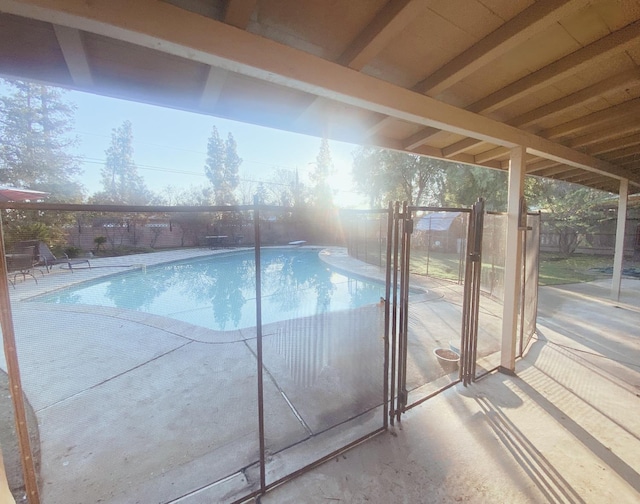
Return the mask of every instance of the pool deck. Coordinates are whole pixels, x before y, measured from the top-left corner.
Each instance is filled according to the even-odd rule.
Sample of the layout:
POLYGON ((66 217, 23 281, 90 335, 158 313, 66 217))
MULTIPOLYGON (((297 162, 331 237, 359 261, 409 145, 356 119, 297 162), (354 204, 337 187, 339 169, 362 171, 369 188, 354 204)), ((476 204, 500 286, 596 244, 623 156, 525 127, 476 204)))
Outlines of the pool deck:
MULTIPOLYGON (((467 388, 457 385, 408 412, 399 425, 262 497, 261 503, 392 502, 617 502, 637 502, 640 495, 640 426, 636 420, 640 382, 638 332, 640 321, 640 281, 624 280, 624 298, 615 304, 607 300, 607 282, 540 289, 539 335, 525 358, 517 363, 518 376, 491 375, 467 388)), ((243 471, 211 487, 212 475, 226 472, 230 453, 239 467, 256 456, 255 349, 250 339, 220 343, 202 339, 193 327, 160 317, 86 309, 33 308, 19 300, 121 269, 210 254, 209 249, 92 260, 93 269, 56 270, 35 281, 18 282, 11 295, 24 390, 39 419, 42 453, 42 504, 162 502, 199 503, 232 501, 235 493, 251 486, 251 470, 243 471), (219 434, 212 446, 211 431, 219 434)), ((265 381, 265 402, 270 405, 265 420, 273 460, 295 439, 301 440, 330 420, 317 411, 320 398, 289 387, 294 381, 283 376, 265 381)), ((336 249, 326 259, 338 267, 355 268, 345 254, 336 249)), ((321 391, 340 388, 340 383, 321 373, 314 377, 321 391)), ((446 285, 429 287, 443 299, 456 300, 457 289, 446 285)), ((344 410, 359 399, 347 396, 337 409, 344 410)), ((372 267, 360 265, 360 274, 374 276, 372 267)), ((265 346, 266 358, 275 358, 275 347, 265 346)))

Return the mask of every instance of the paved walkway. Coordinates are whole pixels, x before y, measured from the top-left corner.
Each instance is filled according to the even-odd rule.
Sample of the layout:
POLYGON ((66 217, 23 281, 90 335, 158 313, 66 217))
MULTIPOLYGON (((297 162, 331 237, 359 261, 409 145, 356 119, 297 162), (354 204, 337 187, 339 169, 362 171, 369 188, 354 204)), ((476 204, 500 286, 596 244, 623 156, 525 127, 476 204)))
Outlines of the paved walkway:
MULTIPOLYGON (((222 341, 216 333, 158 316, 104 309, 34 305, 16 302, 41 292, 122 269, 212 252, 194 250, 93 261, 93 270, 58 271, 38 281, 19 282, 12 297, 24 389, 37 414, 41 433, 43 503, 229 502, 257 485, 255 462, 258 454, 255 335, 245 331, 222 341)), ((399 426, 263 497, 262 503, 309 502, 634 502, 638 495, 639 433, 633 407, 638 394, 637 341, 639 283, 625 282, 625 296, 617 306, 592 300, 582 289, 603 289, 597 284, 559 289, 541 289, 541 336, 518 367, 519 377, 492 375, 466 389, 458 385, 409 412, 399 426)), ((380 426, 382 413, 376 406, 381 385, 379 369, 369 363, 382 361, 377 338, 366 337, 345 345, 343 331, 371 336, 380 333, 381 311, 374 305, 352 317, 332 316, 264 327, 267 483, 380 426)), ((334 264, 352 268, 338 251, 333 251, 334 264)), ((441 292, 425 302, 425 307, 453 294, 441 292)), ((423 367, 414 362, 415 376, 423 367)), ((426 295, 436 295, 436 285, 426 295)))

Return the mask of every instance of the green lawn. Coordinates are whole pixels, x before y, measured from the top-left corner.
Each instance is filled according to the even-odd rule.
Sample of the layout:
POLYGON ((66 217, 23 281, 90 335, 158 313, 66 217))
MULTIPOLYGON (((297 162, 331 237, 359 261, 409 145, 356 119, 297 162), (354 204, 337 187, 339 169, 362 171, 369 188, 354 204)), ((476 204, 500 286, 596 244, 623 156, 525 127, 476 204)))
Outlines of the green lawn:
MULTIPOLYGON (((430 276, 447 280, 458 281, 460 257, 459 253, 447 253, 431 251, 428 256, 426 252, 412 251, 410 266, 411 273, 430 276)), ((462 275, 464 275, 464 262, 462 268, 462 275)))
MULTIPOLYGON (((540 256, 539 285, 556 285, 585 282, 610 277, 612 274, 599 271, 596 269, 611 267, 613 262, 613 256, 604 256, 575 254, 567 258, 558 254, 542 252, 540 256)), ((427 254, 427 250, 417 249, 412 249, 410 268, 412 274, 432 277, 458 282, 460 254, 454 252, 444 253, 446 252, 431 251, 427 254)), ((373 264, 380 264, 380 251, 371 249, 366 259, 373 264)), ((630 263, 625 260, 625 268, 632 267, 640 268, 640 262, 630 263)), ((486 263, 487 257, 483 257, 483 269, 492 265, 486 263)), ((501 274, 502 265, 494 265, 501 274)), ((464 277, 464 263, 461 270, 464 277)), ((360 259, 365 259, 363 255, 360 259)))
MULTIPOLYGON (((613 258, 609 256, 596 256, 575 254, 569 257, 565 257, 557 254, 547 253, 541 253, 540 262, 539 281, 540 285, 556 285, 585 282, 610 276, 610 274, 597 271, 598 268, 612 267, 613 258)), ((453 253, 430 252, 428 259, 426 253, 417 253, 416 251, 412 252, 410 269, 413 274, 426 275, 428 266, 428 276, 454 281, 458 281, 459 254, 453 253)), ((500 264, 497 268, 502 269, 500 264)))
POLYGON ((576 283, 590 281, 600 278, 605 278, 611 275, 593 270, 595 268, 602 268, 611 267, 613 262, 613 258, 609 256, 596 256, 575 254, 569 257, 548 253, 541 253, 540 260, 539 285, 554 285, 576 283))

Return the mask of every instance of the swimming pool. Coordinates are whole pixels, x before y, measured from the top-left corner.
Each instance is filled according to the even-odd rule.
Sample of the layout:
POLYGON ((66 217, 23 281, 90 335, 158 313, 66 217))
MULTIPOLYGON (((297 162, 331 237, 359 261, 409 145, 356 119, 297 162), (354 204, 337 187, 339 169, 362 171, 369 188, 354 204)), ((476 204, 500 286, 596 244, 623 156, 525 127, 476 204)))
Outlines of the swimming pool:
MULTIPOLYGON (((136 270, 81 284, 33 299, 38 302, 97 305, 135 310, 163 316, 220 331, 256 326, 255 264, 253 251, 210 256, 149 267, 144 271, 136 270)), ((376 303, 384 296, 384 285, 332 270, 318 258, 318 250, 263 250, 261 254, 262 310, 263 324, 363 306, 376 303)))

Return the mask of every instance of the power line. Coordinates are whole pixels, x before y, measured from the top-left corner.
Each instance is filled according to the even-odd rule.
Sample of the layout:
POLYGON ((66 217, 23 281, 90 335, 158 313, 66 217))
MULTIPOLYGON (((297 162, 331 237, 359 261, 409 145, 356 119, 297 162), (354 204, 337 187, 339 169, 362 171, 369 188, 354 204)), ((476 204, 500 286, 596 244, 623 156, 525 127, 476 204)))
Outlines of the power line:
MULTIPOLYGON (((197 176, 206 178, 206 174, 202 172, 196 172, 171 168, 161 167, 153 165, 141 164, 135 163, 136 167, 144 170, 168 173, 173 173, 181 175, 186 175, 197 176)), ((259 184, 260 183, 271 186, 275 186, 290 187, 290 184, 279 182, 246 178, 240 178, 240 182, 247 182, 259 184)), ((105 165, 106 161, 101 159, 85 157, 78 158, 83 162, 89 164, 105 165)), ((341 189, 337 189, 337 191, 342 193, 359 194, 357 191, 341 189)))

